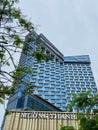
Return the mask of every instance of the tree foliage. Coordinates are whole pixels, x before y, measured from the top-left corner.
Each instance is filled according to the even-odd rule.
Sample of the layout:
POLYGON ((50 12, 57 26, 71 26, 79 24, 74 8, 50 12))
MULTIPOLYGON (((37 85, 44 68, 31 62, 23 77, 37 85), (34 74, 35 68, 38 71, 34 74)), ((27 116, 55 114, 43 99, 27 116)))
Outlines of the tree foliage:
MULTIPOLYGON (((16 62, 15 64, 15 59, 14 55, 21 53, 22 48, 23 48, 23 52, 27 55, 28 51, 29 53, 30 48, 29 44, 25 44, 27 43, 34 42, 37 44, 36 39, 35 37, 28 37, 25 41, 25 36, 26 38, 27 34, 33 35, 34 33, 34 25, 29 21, 31 20, 27 20, 26 16, 23 15, 21 11, 17 6, 19 0, 0 0, 0 103, 3 103, 3 100, 9 95, 15 92, 16 86, 20 83, 27 84, 28 88, 28 92, 30 92, 32 87, 36 87, 31 83, 28 83, 22 80, 25 74, 32 74, 32 69, 31 71, 30 67, 22 67, 24 66, 17 67, 16 62), (14 82, 12 86, 12 84, 13 80, 14 82), (12 66, 13 69, 11 69, 12 66), (9 68, 7 69, 5 68, 9 68), (9 69, 10 68, 10 71, 9 69)), ((38 59, 38 60, 40 63, 43 58, 45 60, 50 59, 42 52, 44 51, 38 49, 35 51, 36 52, 30 55, 33 56, 38 59)))
POLYGON ((98 109, 94 109, 95 105, 96 106, 98 107, 98 94, 97 94, 93 96, 91 96, 91 91, 87 91, 86 93, 75 94, 73 95, 73 99, 72 103, 69 108, 70 110, 74 109, 72 108, 75 107, 78 113, 77 114, 77 118, 79 121, 79 130, 98 130, 98 113, 97 115, 98 109))
POLYGON ((88 112, 88 113, 92 112, 94 106, 97 105, 98 105, 98 95, 97 94, 93 96, 91 96, 91 92, 93 91, 90 90, 84 93, 77 94, 73 94, 73 99, 71 105, 69 107, 70 111, 72 111, 74 107, 76 108, 77 112, 88 112))
POLYGON ((81 117, 80 115, 79 121, 80 119, 79 130, 98 130, 98 115, 93 115, 91 118, 91 115, 85 115, 87 116, 82 115, 81 117))
POLYGON ((65 126, 61 125, 60 128, 60 130, 77 130, 72 126, 65 126))

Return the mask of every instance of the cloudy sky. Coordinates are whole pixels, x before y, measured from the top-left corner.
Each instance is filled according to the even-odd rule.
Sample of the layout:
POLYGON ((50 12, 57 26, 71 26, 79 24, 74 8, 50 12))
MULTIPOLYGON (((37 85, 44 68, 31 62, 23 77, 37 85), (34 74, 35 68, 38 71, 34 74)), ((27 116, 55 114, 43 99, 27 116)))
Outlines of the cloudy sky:
POLYGON ((98 87, 98 61, 97 57, 98 53, 98 0, 25 0, 21 0, 20 5, 21 8, 24 13, 25 14, 30 18, 36 27, 38 33, 42 33, 59 49, 65 56, 78 55, 89 55, 92 63, 92 68, 97 85, 98 87))
POLYGON ((28 18, 31 18, 32 22, 33 22, 36 28, 38 33, 42 33, 65 55, 66 56, 87 55, 89 55, 92 63, 92 68, 97 85, 98 87, 98 57, 97 59, 98 51, 98 0, 19 0, 21 1, 19 5, 22 10, 24 14, 28 16, 28 18))

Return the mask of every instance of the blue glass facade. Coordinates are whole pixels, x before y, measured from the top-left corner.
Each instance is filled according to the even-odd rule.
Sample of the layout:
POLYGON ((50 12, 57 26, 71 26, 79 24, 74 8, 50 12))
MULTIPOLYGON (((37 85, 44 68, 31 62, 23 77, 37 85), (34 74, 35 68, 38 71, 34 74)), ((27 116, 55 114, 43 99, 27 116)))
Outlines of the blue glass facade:
MULTIPOLYGON (((23 80, 30 82, 32 81, 34 85, 39 86, 37 87, 36 87, 33 94, 37 95, 51 104, 56 107, 63 111, 67 111, 67 109, 70 104, 72 100, 72 94, 74 93, 78 94, 77 93, 85 92, 91 89, 92 91, 92 95, 96 94, 97 92, 97 88, 94 79, 90 64, 91 64, 90 60, 88 55, 78 56, 74 56, 64 57, 62 53, 47 39, 41 34, 37 36, 41 41, 44 41, 43 44, 41 43, 40 47, 44 48, 44 52, 47 54, 51 55, 53 58, 51 61, 47 62, 43 61, 39 64, 36 59, 37 58, 25 56, 21 56, 20 60, 20 64, 21 63, 27 66, 32 67, 32 70, 36 72, 32 75, 34 76, 26 75, 23 80)), ((15 94, 12 98, 14 98, 8 104, 8 109, 15 109, 17 108, 17 104, 19 101, 18 95, 22 92, 19 89, 19 93, 17 90, 16 96, 15 98, 15 94)), ((36 45, 34 43, 30 43, 31 49, 31 54, 36 49, 36 45)), ((33 103, 33 99, 32 97, 32 101, 31 105, 33 103)), ((75 108, 73 110, 75 113, 75 108)), ((28 109, 28 104, 27 107, 28 109)))

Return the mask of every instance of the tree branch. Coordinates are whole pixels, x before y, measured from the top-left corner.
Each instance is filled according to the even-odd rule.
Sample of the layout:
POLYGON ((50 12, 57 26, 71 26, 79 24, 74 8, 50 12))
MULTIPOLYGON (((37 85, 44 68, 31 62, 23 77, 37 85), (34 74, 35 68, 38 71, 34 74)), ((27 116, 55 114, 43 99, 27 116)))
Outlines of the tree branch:
POLYGON ((15 69, 16 69, 16 65, 15 64, 12 56, 8 49, 6 48, 2 45, 0 45, 1 47, 7 51, 10 57, 15 69))
POLYGON ((0 19, 0 25, 1 27, 2 18, 5 8, 7 4, 7 0, 6 0, 3 7, 0 19))

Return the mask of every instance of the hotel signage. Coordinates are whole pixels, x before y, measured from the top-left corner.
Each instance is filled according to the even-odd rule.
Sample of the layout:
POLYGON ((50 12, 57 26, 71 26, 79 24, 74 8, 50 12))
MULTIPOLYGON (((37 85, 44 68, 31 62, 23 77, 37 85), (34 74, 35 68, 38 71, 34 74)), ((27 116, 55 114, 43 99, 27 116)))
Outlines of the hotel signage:
POLYGON ((58 120, 56 119, 61 120, 73 120, 77 119, 77 115, 74 113, 53 113, 39 112, 30 112, 26 113, 28 112, 24 112, 22 113, 21 113, 20 117, 26 119, 51 119, 52 120, 54 119, 58 120))

